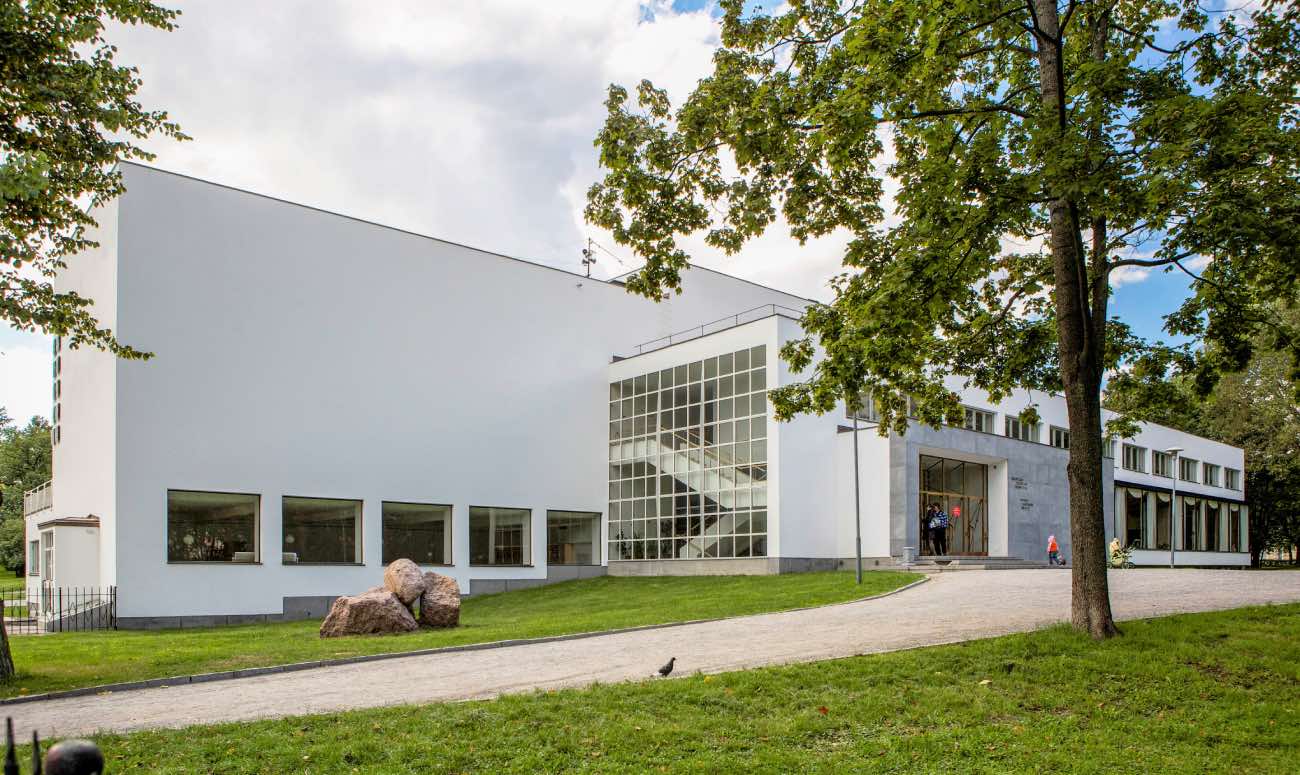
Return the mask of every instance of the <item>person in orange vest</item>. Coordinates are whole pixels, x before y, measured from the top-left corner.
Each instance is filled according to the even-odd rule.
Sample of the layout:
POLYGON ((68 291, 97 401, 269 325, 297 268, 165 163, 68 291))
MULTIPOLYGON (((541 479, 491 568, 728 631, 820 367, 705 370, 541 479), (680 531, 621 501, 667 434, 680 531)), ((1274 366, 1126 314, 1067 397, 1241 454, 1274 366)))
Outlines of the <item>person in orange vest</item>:
POLYGON ((1058 543, 1054 534, 1049 535, 1047 547, 1049 562, 1049 566, 1064 565, 1063 561, 1060 560, 1058 543))

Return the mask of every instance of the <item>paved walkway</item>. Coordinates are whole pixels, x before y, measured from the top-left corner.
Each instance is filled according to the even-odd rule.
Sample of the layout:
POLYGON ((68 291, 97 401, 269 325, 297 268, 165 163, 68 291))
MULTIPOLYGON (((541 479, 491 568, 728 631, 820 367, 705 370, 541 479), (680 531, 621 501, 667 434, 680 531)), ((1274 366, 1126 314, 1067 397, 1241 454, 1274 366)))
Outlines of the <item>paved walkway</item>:
MULTIPOLYGON (((669 656, 678 656, 677 669, 683 673, 722 672, 765 665, 818 660, 981 638, 1034 629, 1069 617, 1070 574, 1066 569, 947 572, 920 586, 882 599, 653 630, 548 643, 404 658, 228 681, 70 698, 11 707, 21 740, 37 728, 43 737, 84 735, 96 730, 122 731, 339 711, 373 706, 484 698, 506 693, 648 678, 669 656)), ((1300 600, 1300 573, 1149 569, 1111 573, 1112 597, 1116 618, 1127 619, 1300 600)))

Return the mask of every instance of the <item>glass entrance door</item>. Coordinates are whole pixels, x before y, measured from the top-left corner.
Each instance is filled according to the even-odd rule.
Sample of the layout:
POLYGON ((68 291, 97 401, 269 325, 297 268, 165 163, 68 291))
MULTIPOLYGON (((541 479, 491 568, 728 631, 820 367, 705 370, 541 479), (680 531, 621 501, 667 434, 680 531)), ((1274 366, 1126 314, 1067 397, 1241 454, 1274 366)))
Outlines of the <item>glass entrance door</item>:
POLYGON ((988 551, 987 484, 987 469, 985 465, 927 455, 920 455, 920 489, 918 523, 921 540, 921 555, 934 555, 941 552, 948 555, 986 556, 988 551), (949 526, 941 536, 927 527, 932 507, 942 508, 949 517, 949 526))

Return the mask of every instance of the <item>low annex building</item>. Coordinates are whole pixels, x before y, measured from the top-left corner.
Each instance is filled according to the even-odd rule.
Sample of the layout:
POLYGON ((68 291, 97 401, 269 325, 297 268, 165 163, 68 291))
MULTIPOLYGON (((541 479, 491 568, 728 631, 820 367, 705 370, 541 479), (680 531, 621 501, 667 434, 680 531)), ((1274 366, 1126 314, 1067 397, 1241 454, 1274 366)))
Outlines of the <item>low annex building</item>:
MULTIPOLYGON (((138 165, 122 165, 126 194, 96 211, 98 247, 70 262, 60 286, 93 298, 98 318, 124 341, 155 355, 142 363, 54 343, 54 481, 28 497, 29 587, 116 586, 120 626, 169 626, 323 616, 335 597, 368 587, 382 564, 406 556, 477 594, 596 575, 769 573, 840 567, 854 554, 853 422, 846 412, 775 421, 765 391, 794 379, 776 353, 800 333, 798 317, 810 301, 703 268, 686 272, 683 294, 658 304, 628 293, 618 280, 604 281, 138 165)), ((1060 397, 1019 393, 998 405, 964 389, 965 427, 912 426, 904 435, 879 436, 869 407, 857 418, 863 554, 878 566, 935 552, 921 526, 930 503, 951 514, 947 556, 1044 560, 1047 536, 1055 533, 1069 559, 1066 414, 1060 397), (1028 427, 1016 418, 1028 403, 1036 404, 1043 423, 1028 427)), ((1148 563, 1189 565, 1240 566, 1249 564, 1242 449, 1146 424, 1135 438, 1117 441, 1106 468, 1108 530, 1148 563)))

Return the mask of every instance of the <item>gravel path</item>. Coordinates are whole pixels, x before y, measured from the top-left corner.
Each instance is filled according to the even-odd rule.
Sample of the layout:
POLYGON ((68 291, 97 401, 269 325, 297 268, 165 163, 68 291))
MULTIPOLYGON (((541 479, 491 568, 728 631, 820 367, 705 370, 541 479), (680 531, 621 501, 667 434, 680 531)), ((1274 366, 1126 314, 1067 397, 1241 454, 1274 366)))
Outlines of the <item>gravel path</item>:
MULTIPOLYGON (((122 731, 328 712, 385 705, 485 698, 505 693, 642 679, 675 654, 680 673, 729 671, 765 665, 818 660, 988 637, 1033 629, 1069 618, 1070 574, 1066 569, 946 572, 917 587, 882 599, 668 628, 540 644, 422 656, 225 681, 56 700, 12 707, 20 739, 27 739, 34 727, 42 737, 84 735, 97 730, 122 731)), ((1112 598, 1116 618, 1127 619, 1300 600, 1300 573, 1145 569, 1111 574, 1112 598)))

